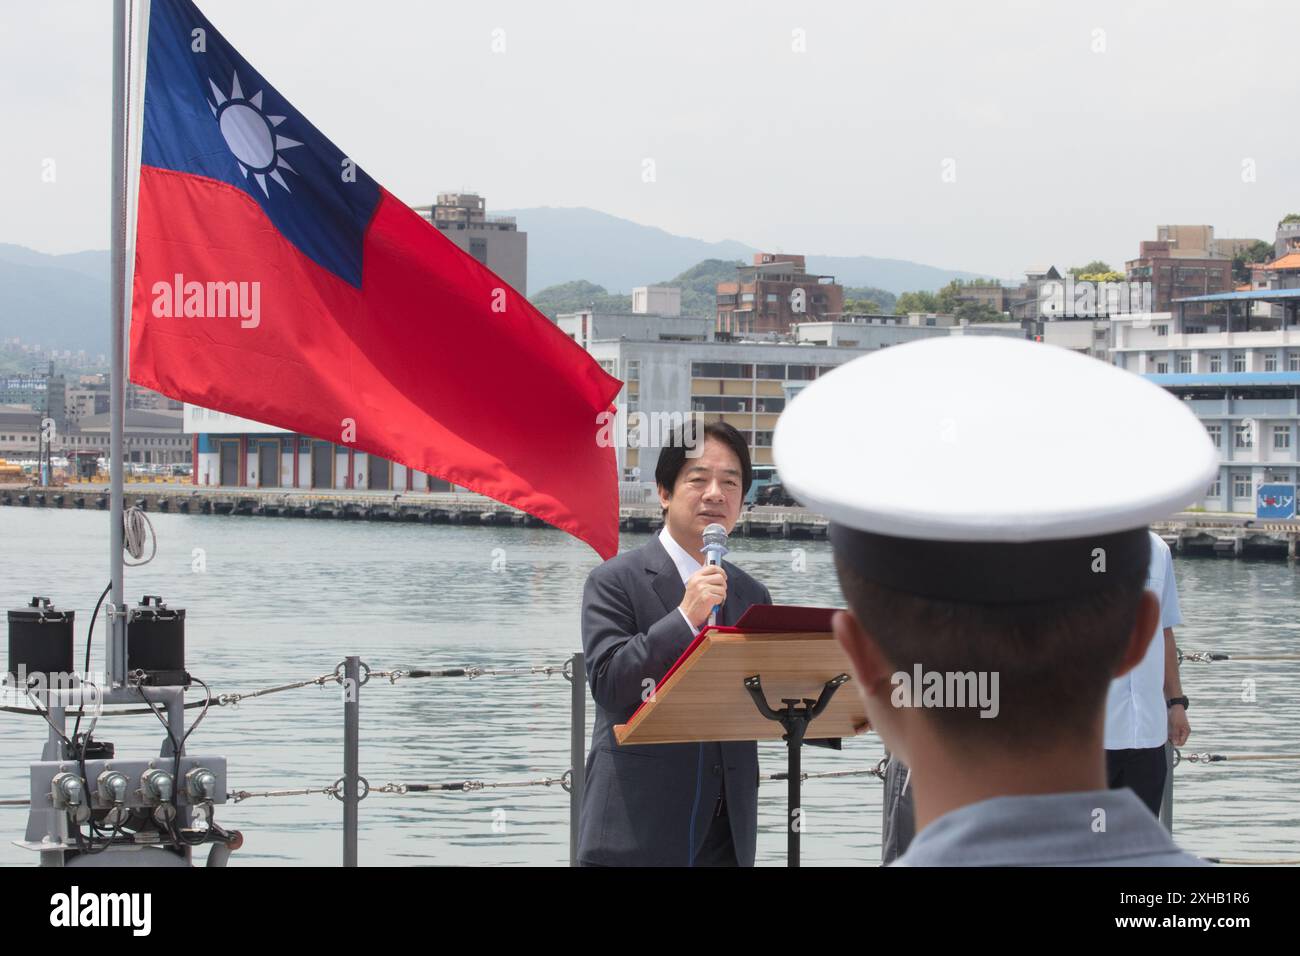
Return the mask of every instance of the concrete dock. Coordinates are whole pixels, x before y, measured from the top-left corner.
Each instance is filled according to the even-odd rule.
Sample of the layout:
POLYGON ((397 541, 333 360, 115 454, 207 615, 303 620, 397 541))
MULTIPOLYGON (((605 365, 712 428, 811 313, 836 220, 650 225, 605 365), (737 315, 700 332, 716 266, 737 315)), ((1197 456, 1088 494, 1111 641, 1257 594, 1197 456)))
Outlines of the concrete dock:
MULTIPOLYGON (((124 496, 126 507, 137 506, 148 512, 459 524, 504 525, 547 527, 541 520, 486 497, 471 493, 418 493, 353 490, 322 493, 273 489, 195 487, 190 484, 128 483, 124 496)), ((827 519, 800 508, 759 507, 743 512, 732 534, 739 536, 815 539, 826 537, 827 519)), ((0 506, 107 510, 110 504, 108 486, 72 484, 59 487, 0 487, 0 506)), ((659 526, 662 516, 657 502, 631 503, 620 504, 620 530, 650 532, 659 526)))
MULTIPOLYGON (((275 489, 198 487, 186 483, 129 483, 125 490, 126 506, 137 506, 148 512, 482 525, 546 526, 543 521, 480 495, 469 493, 408 493, 357 490, 321 493, 275 489)), ((1296 560, 1300 521, 1256 520, 1247 515, 1185 512, 1152 526, 1177 554, 1243 558, 1296 560)), ((822 516, 798 507, 756 507, 743 511, 732 534, 738 537, 768 537, 789 540, 825 539, 828 521, 822 516)), ((93 510, 108 510, 110 490, 104 485, 72 484, 58 487, 22 486, 0 487, 0 506, 93 510)), ((620 530, 650 532, 662 521, 657 501, 627 502, 620 504, 620 530)))

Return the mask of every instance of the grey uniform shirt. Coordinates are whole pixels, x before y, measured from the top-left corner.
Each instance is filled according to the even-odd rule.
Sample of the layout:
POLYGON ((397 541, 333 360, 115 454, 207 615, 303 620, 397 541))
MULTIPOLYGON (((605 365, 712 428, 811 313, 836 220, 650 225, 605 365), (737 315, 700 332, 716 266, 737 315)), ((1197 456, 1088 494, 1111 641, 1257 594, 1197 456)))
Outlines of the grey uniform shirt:
POLYGON ((941 816, 917 834, 907 851, 890 866, 1206 866, 1205 862, 1178 849, 1161 824, 1130 789, 1119 789, 1040 795, 998 797, 966 805, 941 816))

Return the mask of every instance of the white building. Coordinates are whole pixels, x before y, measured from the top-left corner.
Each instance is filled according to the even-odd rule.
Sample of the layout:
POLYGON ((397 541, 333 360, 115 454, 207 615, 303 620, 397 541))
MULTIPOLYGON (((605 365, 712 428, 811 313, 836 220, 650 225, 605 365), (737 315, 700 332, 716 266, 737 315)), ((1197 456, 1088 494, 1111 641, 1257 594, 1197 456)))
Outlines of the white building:
POLYGON ((694 413, 701 422, 724 421, 736 427, 749 443, 753 465, 771 465, 771 437, 777 420, 787 403, 815 378, 866 352, 931 336, 949 334, 950 328, 901 325, 891 317, 875 316, 847 322, 816 321, 797 324, 793 338, 765 337, 761 340, 716 341, 712 320, 673 316, 619 315, 585 312, 558 316, 557 324, 581 344, 608 372, 626 383, 616 400, 618 411, 614 434, 629 440, 616 443, 619 473, 624 480, 652 481, 666 433, 694 413))
MULTIPOLYGON (((1255 301, 1245 293, 1224 293, 1214 302, 1235 302, 1244 307, 1230 327, 1227 319, 1198 319, 1194 331, 1185 329, 1178 314, 1162 313, 1117 317, 1111 321, 1110 358, 1117 366, 1145 376, 1185 401, 1201 419, 1220 454, 1220 471, 1201 503, 1209 511, 1255 513, 1255 491, 1261 483, 1300 483, 1300 433, 1300 328, 1284 319, 1271 321, 1271 327, 1252 316, 1250 331, 1242 331, 1241 318, 1255 301)), ((1271 291, 1287 313, 1300 297, 1300 290, 1271 291)))
POLYGON ((187 403, 182 414, 184 431, 193 435, 193 483, 202 486, 335 490, 356 489, 424 492, 454 490, 450 483, 357 449, 346 443, 334 443, 295 434, 279 428, 187 403))
POLYGON ((646 286, 634 288, 632 294, 632 312, 638 314, 654 314, 669 317, 676 317, 681 315, 681 288, 673 286, 646 286))

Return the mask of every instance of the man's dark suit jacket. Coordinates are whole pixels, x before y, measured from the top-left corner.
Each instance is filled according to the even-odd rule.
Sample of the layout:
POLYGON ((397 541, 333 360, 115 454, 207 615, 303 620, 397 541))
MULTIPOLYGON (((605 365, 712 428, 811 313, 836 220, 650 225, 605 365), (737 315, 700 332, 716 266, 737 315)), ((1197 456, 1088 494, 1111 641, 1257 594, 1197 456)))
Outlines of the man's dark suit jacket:
MULTIPOLYGON (((716 810, 725 778, 726 807, 739 866, 753 866, 755 856, 758 776, 757 748, 754 742, 664 744, 617 746, 612 727, 628 720, 641 703, 646 679, 657 683, 691 643, 695 635, 678 607, 686 591, 676 566, 657 535, 644 546, 619 555, 594 569, 586 582, 582 610, 582 636, 589 682, 596 705, 592 747, 586 763, 586 787, 580 818, 578 861, 597 865, 690 866, 716 810)), ((719 614, 719 623, 734 624, 750 605, 772 603, 767 588, 726 560, 727 599, 719 614)))

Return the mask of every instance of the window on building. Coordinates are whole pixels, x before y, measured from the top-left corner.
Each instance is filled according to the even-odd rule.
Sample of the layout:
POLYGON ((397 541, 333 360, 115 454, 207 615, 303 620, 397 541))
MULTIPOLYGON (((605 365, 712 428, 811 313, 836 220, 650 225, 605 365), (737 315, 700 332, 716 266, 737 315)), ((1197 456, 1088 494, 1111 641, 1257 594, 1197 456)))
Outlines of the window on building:
POLYGON ((1168 336, 1168 325, 1166 324, 1156 325, 1155 328, 1157 336, 1168 336))
POLYGON ((487 240, 482 238, 470 238, 470 252, 471 256, 484 265, 488 265, 487 240))
POLYGON ((1178 370, 1180 374, 1186 374, 1191 372, 1191 358, 1190 354, 1182 353, 1178 357, 1178 370))
POLYGON ((767 293, 765 297, 765 301, 769 303, 773 303, 778 302, 779 298, 778 294, 774 293, 767 293))
POLYGON ((1235 426, 1235 448, 1248 449, 1254 447, 1253 436, 1253 426, 1245 424, 1239 424, 1235 426))
POLYGON ((693 362, 691 368, 692 377, 701 378, 749 379, 754 377, 754 365, 746 363, 703 362, 693 362))
POLYGON ((1232 354, 1233 372, 1246 372, 1246 357, 1244 353, 1238 352, 1232 354))
POLYGON ((1156 370, 1157 374, 1167 374, 1169 370, 1169 366, 1167 360, 1158 360, 1156 364, 1156 370))
POLYGON ((742 303, 751 303, 755 301, 755 293, 743 293, 740 298, 742 303))
POLYGON ((1273 448, 1276 450, 1284 450, 1291 448, 1291 433, 1290 426, 1284 425, 1275 425, 1273 428, 1273 448))
POLYGON ((1273 372, 1278 370, 1278 362, 1276 353, 1269 352, 1264 355, 1264 371, 1269 372, 1273 372))
POLYGON ((1218 373, 1222 371, 1222 357, 1218 353, 1210 354, 1209 361, 1209 371, 1212 373, 1218 373))
POLYGON ((1251 484, 1251 479, 1249 473, 1238 473, 1233 475, 1233 498, 1249 498, 1253 497, 1253 490, 1251 484))
POLYGON ((1221 448, 1221 426, 1217 424, 1205 425, 1207 433, 1213 444, 1217 448, 1221 448))
POLYGON ((1221 497, 1221 484, 1220 480, 1217 476, 1207 491, 1206 496, 1208 498, 1217 498, 1221 497))
POLYGON ((1300 351, 1291 351, 1288 356, 1288 370, 1293 371, 1300 371, 1300 351))
POLYGON ((639 381, 639 372, 640 360, 628 360, 626 364, 627 373, 625 378, 629 382, 639 381))

